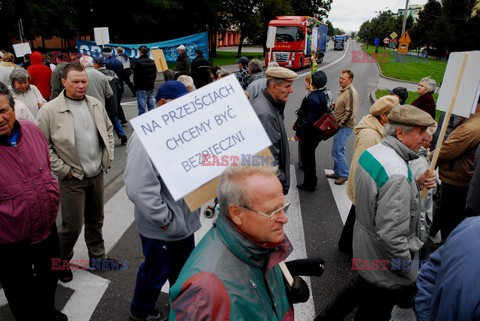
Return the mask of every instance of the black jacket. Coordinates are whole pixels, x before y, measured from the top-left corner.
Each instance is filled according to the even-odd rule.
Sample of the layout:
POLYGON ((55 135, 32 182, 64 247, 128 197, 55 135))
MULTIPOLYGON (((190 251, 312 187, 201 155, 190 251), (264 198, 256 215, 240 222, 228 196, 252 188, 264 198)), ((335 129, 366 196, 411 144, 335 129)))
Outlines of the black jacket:
POLYGON ((183 52, 177 57, 176 62, 176 71, 179 72, 185 72, 189 73, 190 71, 190 63, 188 55, 184 52, 183 52))
POLYGON ((191 66, 192 70, 191 75, 194 81, 195 87, 199 88, 211 82, 210 72, 209 69, 211 65, 209 61, 205 59, 203 55, 197 55, 197 56, 192 62, 191 66))
POLYGON ((154 82, 156 78, 156 68, 155 64, 153 60, 149 58, 147 54, 145 54, 140 56, 137 60, 135 64, 134 81, 134 85, 136 90, 150 91, 154 89, 154 82))

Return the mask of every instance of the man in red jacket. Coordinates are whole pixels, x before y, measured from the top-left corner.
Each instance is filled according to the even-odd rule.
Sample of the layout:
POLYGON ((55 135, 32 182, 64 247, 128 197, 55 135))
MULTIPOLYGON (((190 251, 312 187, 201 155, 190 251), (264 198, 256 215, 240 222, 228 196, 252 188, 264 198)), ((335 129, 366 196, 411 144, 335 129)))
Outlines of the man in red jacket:
POLYGON ((52 72, 50 68, 43 64, 44 58, 43 54, 35 50, 30 57, 31 65, 27 69, 31 76, 30 83, 36 86, 39 90, 44 98, 48 101, 50 100, 52 72))
POLYGON ((66 321, 67 316, 56 310, 54 302, 57 280, 56 272, 52 268, 52 260, 59 257, 59 240, 55 222, 59 205, 59 190, 57 180, 51 175, 49 154, 46 140, 41 130, 31 121, 16 121, 14 109, 15 102, 5 86, 0 86, 0 164, 0 254, 1 259, 0 270, 0 282, 14 317, 19 321, 27 320, 66 321))

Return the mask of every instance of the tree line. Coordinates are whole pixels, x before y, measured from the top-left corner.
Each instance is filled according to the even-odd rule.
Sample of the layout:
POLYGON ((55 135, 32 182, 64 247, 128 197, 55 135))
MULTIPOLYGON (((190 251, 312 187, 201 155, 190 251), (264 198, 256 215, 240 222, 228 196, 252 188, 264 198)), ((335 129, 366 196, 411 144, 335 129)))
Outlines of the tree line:
POLYGON ((22 18, 25 40, 31 40, 39 36, 46 40, 54 36, 66 39, 70 39, 93 34, 93 27, 109 27, 111 42, 124 43, 144 43, 161 41, 206 31, 210 34, 234 29, 239 31, 242 41, 247 37, 252 43, 263 44, 266 39, 268 21, 279 15, 318 16, 325 19, 330 11, 332 0, 170 0, 139 0, 127 2, 119 2, 91 0, 0 0, 0 15, 2 19, 2 32, 0 36, 0 48, 7 49, 11 48, 12 38, 19 39, 18 21, 22 18))
MULTIPOLYGON (((415 23, 410 16, 407 20, 407 29, 411 37, 412 42, 409 48, 425 48, 429 55, 434 55, 438 57, 446 57, 449 52, 476 50, 480 49, 480 16, 476 13, 480 8, 480 0, 429 0, 420 12, 417 20, 415 23)), ((400 35, 402 27, 403 16, 394 16, 389 10, 381 13, 376 17, 362 24, 358 33, 358 37, 372 45, 375 37, 382 39, 394 32, 400 35)))

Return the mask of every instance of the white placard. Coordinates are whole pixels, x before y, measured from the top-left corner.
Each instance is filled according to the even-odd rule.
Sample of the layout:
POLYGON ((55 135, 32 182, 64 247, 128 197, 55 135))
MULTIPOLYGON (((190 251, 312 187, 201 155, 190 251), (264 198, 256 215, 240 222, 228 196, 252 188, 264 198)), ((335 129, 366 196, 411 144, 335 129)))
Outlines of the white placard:
POLYGON ((317 48, 318 31, 318 27, 316 26, 314 26, 312 31, 311 38, 311 51, 312 53, 316 52, 317 48))
POLYGON ((17 57, 22 57, 26 54, 31 54, 32 50, 31 52, 30 44, 28 42, 26 43, 13 44, 13 46, 16 58, 17 57))
POLYGON ((276 31, 277 27, 273 26, 269 26, 268 28, 267 35, 266 48, 273 48, 275 45, 276 31))
POLYGON ((448 62, 437 102, 437 109, 447 112, 455 89, 457 80, 464 54, 469 56, 461 82, 452 113, 464 117, 470 117, 471 111, 475 109, 478 99, 480 91, 480 51, 471 51, 469 52, 459 52, 451 53, 448 62))
POLYGON ((131 124, 147 151, 152 161, 175 200, 178 200, 205 183, 221 174, 227 167, 242 161, 243 157, 249 157, 272 145, 261 123, 249 102, 242 88, 234 75, 230 75, 192 92, 131 120, 131 124), (202 154, 209 154, 207 158, 202 154))
POLYGON ((94 35, 95 41, 97 45, 102 45, 110 43, 108 27, 97 27, 99 28, 94 28, 94 35))

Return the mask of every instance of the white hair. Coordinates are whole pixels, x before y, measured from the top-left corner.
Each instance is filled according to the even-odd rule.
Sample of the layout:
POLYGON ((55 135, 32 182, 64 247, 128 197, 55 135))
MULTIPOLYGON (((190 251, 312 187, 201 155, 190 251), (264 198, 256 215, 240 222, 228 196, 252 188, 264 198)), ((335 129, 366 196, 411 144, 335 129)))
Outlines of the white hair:
POLYGON ((434 92, 436 87, 436 81, 432 79, 429 77, 425 77, 421 79, 420 83, 425 82, 427 86, 427 88, 429 92, 434 92))
POLYGON ((87 55, 83 55, 80 59, 80 62, 82 66, 87 67, 92 67, 94 66, 93 62, 93 58, 92 57, 87 55))
POLYGON ((190 91, 196 90, 196 88, 194 84, 194 82, 192 77, 187 75, 180 75, 177 80, 184 84, 186 88, 190 91))

